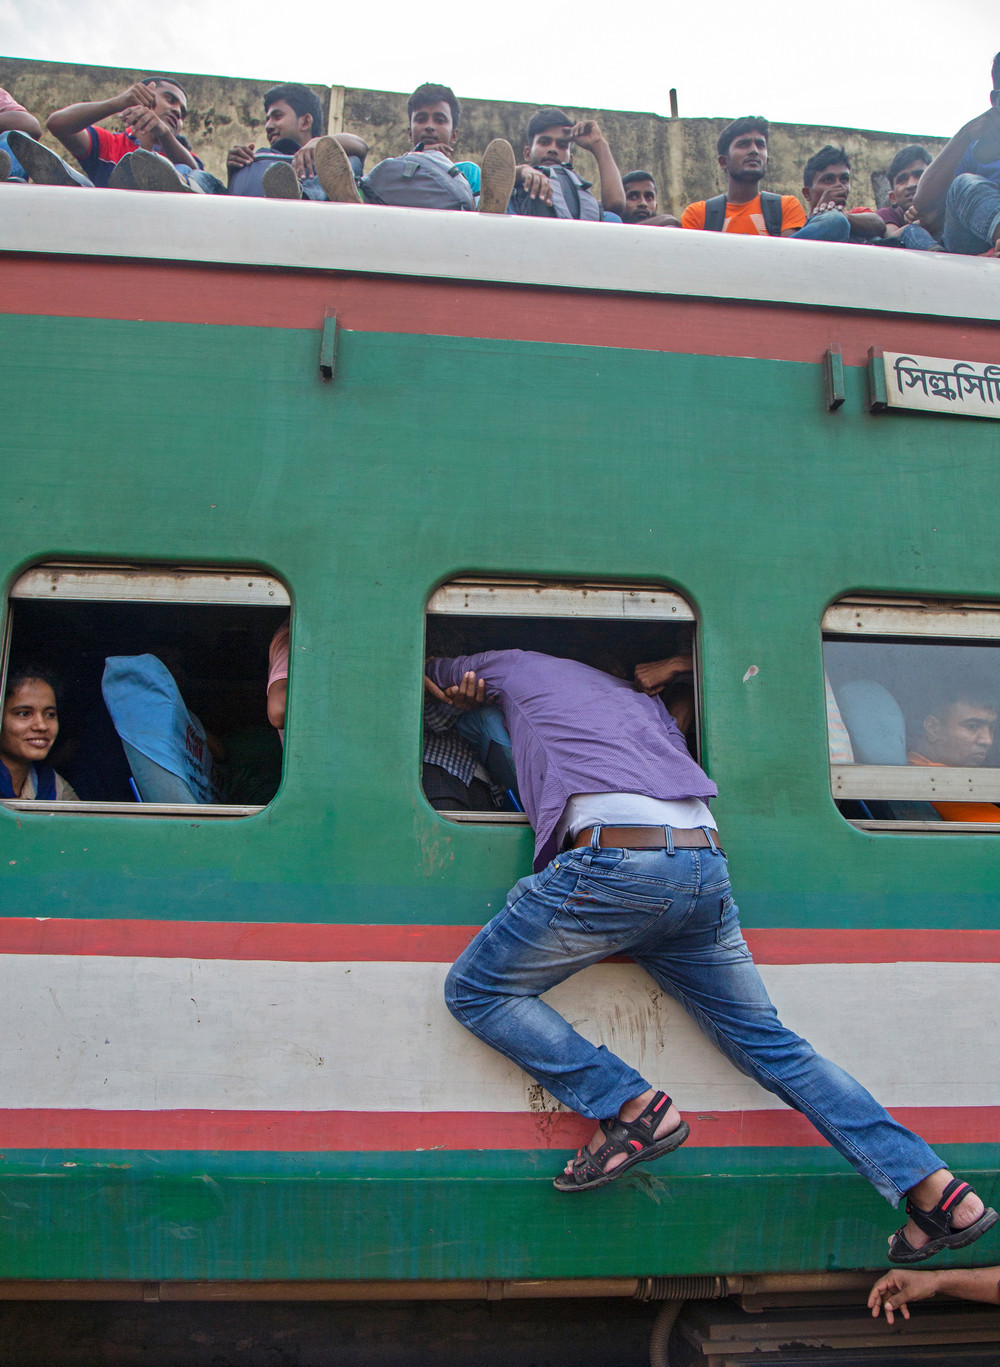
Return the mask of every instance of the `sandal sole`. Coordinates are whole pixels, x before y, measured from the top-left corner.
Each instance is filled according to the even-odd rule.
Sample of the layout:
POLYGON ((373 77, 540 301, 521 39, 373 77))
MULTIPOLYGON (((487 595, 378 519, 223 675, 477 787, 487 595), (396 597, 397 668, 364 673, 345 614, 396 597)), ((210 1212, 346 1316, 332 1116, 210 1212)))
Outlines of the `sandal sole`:
POLYGON ((491 142, 485 150, 481 165, 481 190, 478 213, 505 214, 515 184, 516 174, 516 163, 512 148, 506 140, 498 139, 491 142))
POLYGON ((320 140, 314 154, 318 179, 329 201, 337 203, 363 203, 349 159, 341 145, 328 136, 320 140))
MULTIPOLYGON (((963 1248, 974 1242, 995 1225, 1000 1217, 993 1208, 986 1208, 978 1220, 971 1225, 948 1236, 930 1240, 926 1245, 894 1258, 891 1243, 887 1261, 898 1266, 903 1266, 921 1262, 943 1251, 963 1248)), ((901 1234, 897 1234, 892 1242, 894 1244, 901 1234)))
POLYGON ((650 1145, 640 1153, 626 1159, 612 1171, 590 1181, 579 1183, 563 1174, 554 1179, 553 1184, 559 1192, 573 1192, 593 1189, 613 1182, 637 1164, 654 1160, 681 1146, 690 1134, 688 1122, 681 1121, 680 1125, 662 1140, 650 1145), (562 1184, 563 1178, 567 1184, 562 1184))

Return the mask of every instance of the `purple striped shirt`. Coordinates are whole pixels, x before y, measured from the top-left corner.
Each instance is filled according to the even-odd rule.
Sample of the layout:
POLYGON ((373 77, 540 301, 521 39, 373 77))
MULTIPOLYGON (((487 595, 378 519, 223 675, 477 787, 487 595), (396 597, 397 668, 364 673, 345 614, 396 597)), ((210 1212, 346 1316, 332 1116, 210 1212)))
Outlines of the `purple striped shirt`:
POLYGON ((507 650, 428 661, 426 672, 440 688, 458 684, 466 671, 474 671, 498 702, 512 741, 520 795, 536 835, 534 869, 541 870, 556 853, 555 829, 569 797, 580 792, 631 792, 663 800, 697 797, 706 800, 718 791, 690 755, 678 726, 659 700, 636 691, 630 683, 574 661, 529 651, 507 650))

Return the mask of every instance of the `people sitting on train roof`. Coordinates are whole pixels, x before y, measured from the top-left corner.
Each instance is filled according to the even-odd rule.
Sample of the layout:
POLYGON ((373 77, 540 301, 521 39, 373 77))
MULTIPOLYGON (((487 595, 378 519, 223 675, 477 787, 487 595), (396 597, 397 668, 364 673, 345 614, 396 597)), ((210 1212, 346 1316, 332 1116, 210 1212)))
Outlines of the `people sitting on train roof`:
POLYGON ((684 228, 750 235, 778 237, 832 238, 837 234, 823 220, 808 223, 802 206, 794 196, 761 191, 760 184, 767 171, 769 126, 767 120, 759 116, 744 116, 727 125, 720 133, 716 143, 718 163, 726 175, 726 191, 706 201, 692 202, 683 211, 681 223, 684 228))
POLYGON ((426 82, 413 92, 407 101, 409 152, 380 161, 367 176, 358 179, 344 147, 334 138, 321 139, 315 150, 316 171, 329 201, 492 213, 505 213, 514 180, 514 155, 509 143, 499 138, 487 144, 481 167, 470 161, 453 161, 462 107, 450 87, 426 82))
POLYGON ((895 1312, 899 1312, 906 1321, 910 1318, 908 1305, 941 1294, 954 1298, 992 1304, 1000 1304, 1000 1266, 973 1268, 946 1268, 931 1270, 895 1270, 878 1279, 872 1287, 867 1302, 873 1318, 878 1318, 881 1310, 890 1326, 894 1323, 895 1312))
POLYGON ((690 1130, 673 1101, 615 1053, 581 1034, 541 996, 583 968, 625 953, 648 971, 663 991, 681 1002, 713 1042, 744 1073, 805 1115, 837 1151, 894 1206, 906 1195, 908 1222, 891 1238, 889 1261, 908 1264, 972 1242, 996 1224, 998 1216, 915 1134, 894 1120, 862 1086, 780 1022, 743 939, 717 823, 706 805, 717 789, 688 751, 676 723, 661 704, 623 680, 572 660, 516 649, 428 660, 427 673, 444 693, 460 688, 468 700, 489 697, 499 704, 513 744, 524 804, 535 833, 534 875, 519 881, 502 909, 478 934, 451 969, 444 988, 447 1008, 470 1032, 524 1069, 559 1102, 598 1123, 593 1137, 554 1180, 559 1192, 580 1192, 615 1181, 638 1163, 656 1159, 683 1144, 690 1130))
POLYGON ((36 118, 31 114, 5 90, 0 87, 0 182, 27 184, 28 177, 26 171, 8 145, 7 136, 10 131, 19 131, 34 139, 41 138, 41 128, 36 118))
MULTIPOLYGON (((326 201, 328 197, 320 181, 315 152, 325 133, 325 121, 320 100, 313 90, 303 84, 287 83, 272 88, 264 94, 266 148, 255 149, 253 143, 233 145, 227 156, 228 194, 244 197, 269 197, 326 201)), ((364 139, 349 133, 332 134, 347 155, 355 177, 361 176, 368 147, 364 139)))
MULTIPOLYGON (((994 690, 989 685, 967 680, 942 689, 922 722, 920 731, 907 755, 909 765, 939 767, 984 767, 994 743, 998 715, 994 690)), ((953 802, 932 802, 935 809, 945 821, 1000 822, 1000 806, 986 802, 957 801, 953 802)))
POLYGON ((922 250, 941 250, 940 244, 922 225, 913 201, 919 181, 932 159, 930 153, 921 145, 909 144, 896 153, 887 170, 889 185, 889 204, 875 211, 887 225, 884 237, 877 240, 884 244, 922 250))
POLYGON ((82 175, 42 144, 15 134, 19 158, 34 183, 162 190, 214 190, 223 188, 215 178, 208 175, 180 132, 187 112, 187 96, 175 78, 149 75, 133 83, 121 93, 106 100, 81 102, 51 113, 46 126, 80 162, 82 175), (100 121, 120 114, 123 132, 97 126, 100 121))
POLYGON ((621 178, 625 194, 625 208, 622 218, 624 223, 636 226, 680 226, 680 221, 670 214, 658 212, 657 190, 654 178, 650 172, 643 170, 633 170, 621 178))
POLYGON ((803 171, 803 194, 810 217, 809 223, 826 222, 830 227, 830 240, 849 241, 869 241, 886 235, 887 224, 874 209, 861 207, 848 210, 846 206, 851 184, 851 174, 849 158, 844 148, 828 144, 808 159, 803 171))
POLYGON ((962 126, 934 160, 920 179, 914 202, 923 224, 930 232, 941 236, 945 251, 965 255, 1000 255, 1000 52, 992 59, 990 108, 962 126))
POLYGON ((46 668, 28 663, 11 666, 7 677, 0 730, 0 799, 77 801, 77 795, 71 786, 45 761, 59 733, 56 679, 46 668))
POLYGON ((517 166, 515 184, 507 212, 518 215, 590 221, 620 222, 626 206, 626 198, 620 173, 606 138, 594 119, 575 121, 561 109, 548 107, 536 112, 528 123, 523 163, 517 166), (574 145, 592 153, 598 168, 600 198, 591 193, 592 182, 581 178, 572 165, 574 145))

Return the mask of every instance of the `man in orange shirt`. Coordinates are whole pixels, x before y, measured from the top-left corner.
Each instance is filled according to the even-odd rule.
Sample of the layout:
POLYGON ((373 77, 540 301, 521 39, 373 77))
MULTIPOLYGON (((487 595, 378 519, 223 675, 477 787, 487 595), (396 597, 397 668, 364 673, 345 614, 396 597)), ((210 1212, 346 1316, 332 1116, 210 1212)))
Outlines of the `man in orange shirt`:
MULTIPOLYGON (((944 696, 924 719, 920 750, 909 750, 907 758, 910 765, 941 767, 983 767, 993 743, 998 714, 994 704, 987 700, 988 691, 974 686, 957 686, 944 696)), ((937 813, 946 821, 1000 822, 1000 807, 991 802, 933 802, 937 813)))
POLYGON ((683 228, 763 236, 797 237, 839 241, 847 238, 841 215, 823 214, 808 221, 802 206, 794 196, 761 192, 759 187, 767 169, 769 124, 763 117, 747 116, 730 123, 720 134, 717 141, 718 163, 728 176, 726 193, 709 200, 692 203, 684 210, 681 221, 683 228))

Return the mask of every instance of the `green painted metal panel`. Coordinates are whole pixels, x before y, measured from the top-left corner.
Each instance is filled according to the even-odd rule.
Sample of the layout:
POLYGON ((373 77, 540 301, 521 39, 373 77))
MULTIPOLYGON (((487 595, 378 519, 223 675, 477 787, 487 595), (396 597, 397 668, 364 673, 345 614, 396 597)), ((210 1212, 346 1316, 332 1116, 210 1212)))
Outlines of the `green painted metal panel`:
MULTIPOLYGON (((530 861, 527 831, 452 826, 428 807, 418 787, 423 604, 437 583, 466 572, 659 582, 681 590, 697 608, 703 680, 705 761, 723 794, 716 805, 745 922, 753 926, 996 926, 996 848, 987 836, 923 837, 861 834, 839 817, 829 793, 819 624, 826 604, 847 591, 1000 597, 994 486, 1000 436, 991 425, 865 411, 864 371, 846 367, 844 406, 828 412, 821 364, 339 331, 335 381, 318 379, 318 332, 38 318, 0 317, 7 393, 3 459, 8 518, 0 569, 8 585, 29 562, 65 557, 265 566, 290 585, 295 611, 285 784, 266 812, 240 822, 138 821, 0 813, 0 913, 60 916, 459 924, 486 919, 530 861), (977 496, 953 496, 957 478, 977 496)), ((694 1150, 576 1201, 551 1190, 555 1154, 280 1155, 6 1154, 0 1169, 2 1277, 160 1278, 584 1276, 879 1266, 890 1221, 883 1203, 828 1150, 694 1150)), ((990 1198, 998 1160, 991 1145, 945 1155, 990 1198)))
POLYGON ((461 571, 662 581, 685 592, 699 611, 704 681, 706 763, 722 789, 717 807, 747 924, 981 926, 996 921, 991 839, 865 835, 848 827, 831 803, 826 766, 819 623, 825 604, 847 590, 1000 596, 993 501, 942 497, 952 471, 977 489, 990 486, 1000 439, 983 425, 909 414, 873 419, 864 410, 864 373, 847 367, 848 403, 827 412, 821 366, 524 343, 342 332, 335 383, 317 379, 317 332, 4 317, 0 334, 18 398, 5 427, 5 454, 14 509, 2 561, 8 581, 28 561, 65 555, 263 564, 291 585, 296 611, 285 786, 266 814, 237 823, 0 817, 10 905, 41 900, 51 915, 465 922, 486 916, 528 861, 527 833, 455 827, 433 813, 419 791, 417 753, 423 603, 434 585, 461 571), (58 402, 53 402, 50 356, 61 356, 58 402))
MULTIPOLYGON (((0 1168, 4 1237, 0 1245, 0 1278, 136 1279, 451 1279, 685 1275, 884 1267, 885 1240, 901 1219, 830 1150, 772 1148, 681 1152, 582 1198, 560 1194, 550 1184, 561 1157, 552 1151, 397 1155, 329 1154, 234 1155, 121 1153, 7 1153, 0 1168)), ((995 1205, 997 1154, 992 1146, 953 1146, 943 1155, 995 1205)), ((961 1265, 995 1262, 996 1246, 990 1239, 950 1258, 961 1265)))

